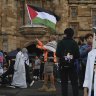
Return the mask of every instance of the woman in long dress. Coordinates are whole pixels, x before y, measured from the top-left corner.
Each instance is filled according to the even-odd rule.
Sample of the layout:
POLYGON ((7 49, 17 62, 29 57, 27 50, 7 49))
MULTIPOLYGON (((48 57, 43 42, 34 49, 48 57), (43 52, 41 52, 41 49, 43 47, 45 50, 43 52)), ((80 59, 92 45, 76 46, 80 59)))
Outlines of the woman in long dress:
MULTIPOLYGON (((16 59, 14 67, 14 72, 13 79, 11 85, 14 86, 21 88, 27 88, 26 77, 25 63, 25 57, 24 52, 20 51, 19 51, 16 57, 16 59)), ((23 50, 23 49, 22 48, 22 50, 23 50)))

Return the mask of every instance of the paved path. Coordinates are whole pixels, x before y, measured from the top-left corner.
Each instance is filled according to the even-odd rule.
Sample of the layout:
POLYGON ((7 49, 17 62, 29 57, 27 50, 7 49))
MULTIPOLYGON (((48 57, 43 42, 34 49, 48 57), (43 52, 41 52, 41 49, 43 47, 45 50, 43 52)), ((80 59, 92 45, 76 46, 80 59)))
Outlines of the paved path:
MULTIPOLYGON (((6 87, 4 86, 0 86, 0 96, 61 96, 60 84, 58 83, 56 83, 56 85, 57 91, 55 92, 49 92, 51 93, 47 92, 39 92, 37 89, 41 87, 43 83, 44 82, 38 81, 36 81, 33 86, 26 89, 22 89, 16 88, 15 89, 6 87)), ((72 93, 71 87, 69 84, 69 96, 73 96, 72 93)), ((83 93, 82 90, 79 91, 80 95, 78 96, 83 96, 82 93, 83 93)))

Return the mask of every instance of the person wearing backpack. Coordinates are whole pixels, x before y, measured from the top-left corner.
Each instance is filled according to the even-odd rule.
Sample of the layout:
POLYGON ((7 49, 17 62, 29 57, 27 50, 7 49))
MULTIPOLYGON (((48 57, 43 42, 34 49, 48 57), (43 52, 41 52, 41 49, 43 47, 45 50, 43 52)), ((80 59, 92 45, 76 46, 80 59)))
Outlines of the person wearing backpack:
POLYGON ((80 56, 79 49, 78 45, 74 39, 73 41, 73 38, 74 32, 72 28, 66 28, 64 31, 64 38, 60 41, 58 42, 56 52, 56 56, 58 57, 59 67, 60 73, 61 77, 60 75, 61 81, 61 86, 62 96, 68 96, 68 79, 72 80, 71 81, 73 93, 73 96, 78 96, 79 92, 78 91, 78 78, 76 70, 76 65, 75 67, 74 63, 77 58, 78 60, 80 56))

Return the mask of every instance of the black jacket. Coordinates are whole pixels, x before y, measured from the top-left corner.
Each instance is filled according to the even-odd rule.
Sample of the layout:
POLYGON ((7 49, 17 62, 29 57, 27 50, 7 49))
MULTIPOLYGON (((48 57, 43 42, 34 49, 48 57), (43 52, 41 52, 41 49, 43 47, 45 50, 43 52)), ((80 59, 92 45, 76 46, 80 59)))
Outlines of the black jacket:
POLYGON ((79 59, 80 56, 78 44, 77 45, 76 41, 71 38, 66 37, 64 38, 60 41, 58 42, 56 52, 56 56, 60 58, 60 60, 63 56, 66 49, 67 48, 71 50, 72 50, 72 55, 73 53, 74 60, 77 59, 79 59))

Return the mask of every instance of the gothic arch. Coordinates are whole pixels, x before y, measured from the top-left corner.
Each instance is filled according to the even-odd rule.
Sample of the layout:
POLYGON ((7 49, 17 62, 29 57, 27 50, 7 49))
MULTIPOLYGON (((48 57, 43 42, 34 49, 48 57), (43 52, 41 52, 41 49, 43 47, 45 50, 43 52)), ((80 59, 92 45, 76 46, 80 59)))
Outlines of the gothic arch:
POLYGON ((43 50, 39 49, 36 47, 36 43, 33 41, 29 41, 31 42, 25 43, 24 48, 25 46, 28 50, 28 53, 31 55, 38 55, 39 56, 43 54, 43 50))

